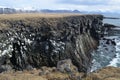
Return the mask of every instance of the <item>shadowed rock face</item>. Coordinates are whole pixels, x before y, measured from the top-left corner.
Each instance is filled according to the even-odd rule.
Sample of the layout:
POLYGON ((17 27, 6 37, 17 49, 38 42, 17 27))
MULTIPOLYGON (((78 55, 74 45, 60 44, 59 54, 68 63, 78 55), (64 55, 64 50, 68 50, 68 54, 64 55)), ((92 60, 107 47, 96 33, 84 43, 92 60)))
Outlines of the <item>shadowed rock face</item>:
POLYGON ((91 62, 91 56, 90 51, 96 48, 101 31, 102 25, 102 20, 103 16, 99 15, 83 15, 79 16, 75 16, 59 18, 37 18, 21 20, 6 20, 0 21, 4 24, 7 24, 9 28, 0 31, 0 51, 1 55, 0 60, 0 65, 4 65, 8 64, 12 66, 14 68, 18 70, 22 70, 28 68, 28 66, 39 68, 43 66, 48 66, 50 67, 57 66, 57 62, 61 60, 67 59, 71 59, 74 65, 78 67, 79 71, 87 72, 89 69, 91 62))

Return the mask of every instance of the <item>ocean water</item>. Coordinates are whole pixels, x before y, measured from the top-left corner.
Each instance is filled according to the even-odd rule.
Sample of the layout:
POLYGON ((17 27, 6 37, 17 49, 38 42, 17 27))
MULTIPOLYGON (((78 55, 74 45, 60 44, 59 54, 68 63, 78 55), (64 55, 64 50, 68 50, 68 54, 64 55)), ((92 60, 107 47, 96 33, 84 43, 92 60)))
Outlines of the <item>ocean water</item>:
MULTIPOLYGON (((103 22, 106 23, 113 24, 117 26, 120 26, 120 19, 104 19, 103 22)), ((109 17, 120 18, 120 14, 112 14, 106 13, 108 14, 102 14, 106 17, 109 17)))
MULTIPOLYGON (((119 29, 120 24, 120 20, 118 19, 104 19, 103 22, 106 23, 114 24, 114 25, 118 26, 118 28, 114 30, 111 31, 110 34, 105 36, 106 39, 110 39, 112 41, 107 42, 107 40, 105 40, 102 38, 101 37, 100 42, 97 50, 93 51, 92 54, 93 59, 91 68, 91 72, 96 70, 99 69, 100 69, 107 66, 120 67, 120 27, 119 29), (117 44, 115 45, 114 45, 110 42, 113 41, 117 44), (110 44, 105 44, 108 43, 110 44)), ((115 14, 109 15, 106 14, 105 16, 108 17, 114 17, 119 18, 120 16, 120 15, 115 14)))

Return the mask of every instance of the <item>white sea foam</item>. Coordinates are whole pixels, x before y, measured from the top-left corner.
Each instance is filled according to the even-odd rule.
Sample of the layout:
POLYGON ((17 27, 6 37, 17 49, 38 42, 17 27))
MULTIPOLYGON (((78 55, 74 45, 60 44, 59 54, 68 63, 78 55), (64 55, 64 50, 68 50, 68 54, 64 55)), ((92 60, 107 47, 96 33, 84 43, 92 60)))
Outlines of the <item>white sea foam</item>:
POLYGON ((110 61, 110 64, 107 66, 111 66, 118 67, 117 63, 118 64, 120 64, 120 41, 118 37, 115 41, 117 43, 116 46, 116 57, 112 59, 114 60, 110 61))
POLYGON ((117 41, 117 46, 120 45, 120 40, 118 43, 117 41))
POLYGON ((110 60, 110 64, 107 66, 112 66, 117 67, 117 62, 118 64, 120 60, 120 56, 118 52, 116 55, 116 59, 115 57, 111 62, 110 60))

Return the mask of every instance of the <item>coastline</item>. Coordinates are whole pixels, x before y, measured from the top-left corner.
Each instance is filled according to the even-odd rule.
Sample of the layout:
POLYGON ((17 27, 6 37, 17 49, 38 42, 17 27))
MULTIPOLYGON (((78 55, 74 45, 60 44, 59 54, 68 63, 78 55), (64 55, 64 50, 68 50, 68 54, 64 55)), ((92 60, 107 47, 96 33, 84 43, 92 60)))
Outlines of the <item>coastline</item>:
MULTIPOLYGON (((26 14, 21 14, 23 15, 19 17, 17 13, 16 17, 10 15, 6 15, 11 17, 0 19, 0 24, 1 28, 0 32, 1 38, 0 36, 1 44, 1 55, 0 59, 1 63, 1 75, 0 73, 1 78, 5 79, 7 75, 11 75, 6 79, 11 80, 16 79, 21 76, 20 80, 28 79, 32 80, 36 75, 36 80, 40 79, 47 80, 65 80, 63 79, 78 80, 84 79, 87 80, 100 80, 104 78, 99 78, 94 75, 92 79, 89 75, 95 74, 94 73, 88 73, 89 70, 91 65, 92 58, 90 52, 96 49, 98 45, 101 35, 103 35, 102 27, 103 23, 102 24, 103 16, 101 15, 83 15, 73 14, 67 15, 69 14, 65 14, 58 16, 56 15, 58 14, 47 14, 41 15, 40 13, 38 18, 37 15, 31 14, 30 13, 28 17, 26 14), (60 64, 59 67, 55 67, 57 66, 59 61, 63 61, 61 62, 65 64, 60 64), (55 77, 56 73, 59 76, 55 77), (46 15, 46 17, 43 16, 46 15)), ((109 69, 111 67, 108 67, 108 71, 109 69)), ((111 69, 113 69, 112 66, 111 69)))

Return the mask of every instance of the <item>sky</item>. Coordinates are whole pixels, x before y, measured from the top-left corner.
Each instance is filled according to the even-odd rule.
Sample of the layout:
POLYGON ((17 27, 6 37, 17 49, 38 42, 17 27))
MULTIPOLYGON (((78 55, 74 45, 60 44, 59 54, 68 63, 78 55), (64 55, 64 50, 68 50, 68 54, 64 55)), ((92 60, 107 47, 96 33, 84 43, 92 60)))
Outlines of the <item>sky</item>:
POLYGON ((76 9, 82 11, 95 11, 110 12, 120 12, 120 0, 1 0, 0 2, 0 6, 3 7, 17 8, 28 9, 53 9, 53 10, 57 9, 62 10, 60 9, 74 10, 76 9))

